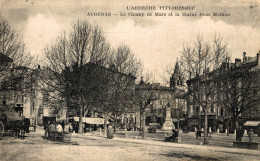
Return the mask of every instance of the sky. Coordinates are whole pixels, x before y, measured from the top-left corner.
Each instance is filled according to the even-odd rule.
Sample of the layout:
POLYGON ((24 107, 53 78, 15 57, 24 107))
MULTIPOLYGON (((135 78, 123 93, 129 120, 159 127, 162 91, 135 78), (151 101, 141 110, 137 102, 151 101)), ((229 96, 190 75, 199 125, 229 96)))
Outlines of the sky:
POLYGON ((199 0, 195 1, 187 0, 101 0, 97 1, 85 0, 80 0, 76 1, 70 0, 0 0, 1 13, 22 38, 31 54, 38 58, 40 64, 44 54, 44 47, 54 41, 56 37, 65 30, 69 31, 72 24, 79 19, 85 19, 94 24, 98 24, 102 28, 109 43, 115 47, 121 43, 128 44, 135 55, 143 61, 145 70, 153 73, 152 82, 162 82, 161 76, 164 75, 164 68, 169 65, 174 66, 177 57, 180 57, 180 52, 184 45, 194 43, 197 34, 201 34, 208 41, 212 41, 216 33, 221 35, 228 42, 228 46, 231 53, 232 61, 236 58, 242 58, 242 53, 246 51, 248 56, 255 56, 260 49, 260 0, 199 0), (209 13, 216 12, 229 13, 230 16, 153 16, 146 16, 142 17, 136 16, 119 16, 121 12, 128 14, 130 12, 144 13, 151 12, 162 12, 168 14, 177 12, 198 13, 209 13), (195 6, 196 11, 162 11, 158 10, 158 6, 195 6), (126 9, 127 6, 157 6, 157 11, 135 11, 126 9), (113 15, 108 17, 98 16, 86 16, 91 12, 109 12, 113 15))

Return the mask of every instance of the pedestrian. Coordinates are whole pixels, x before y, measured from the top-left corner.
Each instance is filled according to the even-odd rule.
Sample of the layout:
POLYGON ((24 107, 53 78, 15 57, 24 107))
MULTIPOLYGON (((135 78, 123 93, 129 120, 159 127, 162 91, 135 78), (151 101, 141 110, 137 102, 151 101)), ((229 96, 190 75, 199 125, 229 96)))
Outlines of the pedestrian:
POLYGON ((252 127, 248 133, 249 141, 250 142, 254 141, 253 140, 254 133, 252 127))
POLYGON ((172 141, 174 142, 176 137, 178 137, 178 133, 174 128, 172 131, 172 141))
POLYGON ((108 139, 112 139, 113 137, 113 127, 109 124, 107 131, 107 137, 108 139))
POLYGON ((63 132, 62 123, 58 123, 57 128, 56 126, 56 131, 60 133, 63 132))
POLYGON ((236 134, 236 140, 238 141, 242 141, 243 134, 244 132, 241 127, 240 125, 239 127, 236 134))
POLYGON ((71 122, 68 123, 69 128, 69 132, 73 132, 73 127, 71 122))
POLYGON ((70 129, 69 124, 70 123, 66 122, 65 123, 64 131, 66 132, 70 132, 70 129))
POLYGON ((49 136, 49 131, 50 121, 48 121, 44 126, 45 134, 44 132, 44 137, 46 140, 49 136))

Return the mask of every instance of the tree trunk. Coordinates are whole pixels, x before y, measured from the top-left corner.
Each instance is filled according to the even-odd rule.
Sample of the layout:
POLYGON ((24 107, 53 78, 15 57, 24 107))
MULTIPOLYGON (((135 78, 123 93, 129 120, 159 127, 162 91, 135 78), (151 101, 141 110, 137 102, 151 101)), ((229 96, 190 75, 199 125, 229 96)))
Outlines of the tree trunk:
POLYGON ((114 133, 116 133, 117 123, 117 114, 115 112, 114 117, 114 133))
POLYGON ((204 110, 204 117, 205 115, 204 120, 204 145, 208 144, 207 143, 207 139, 208 133, 207 135, 208 131, 207 128, 208 130, 208 121, 207 110, 204 110))
POLYGON ((142 107, 140 105, 140 126, 139 133, 141 137, 142 134, 142 107))
POLYGON ((239 127, 238 120, 238 116, 236 116, 235 119, 235 124, 237 130, 239 127))
POLYGON ((83 107, 81 104, 80 106, 79 109, 80 107, 79 114, 79 119, 78 132, 79 133, 81 134, 83 129, 82 128, 82 117, 83 107))
POLYGON ((239 135, 240 131, 238 131, 242 129, 239 129, 238 120, 238 116, 235 116, 235 120, 236 134, 236 141, 240 140, 239 139, 239 135))
POLYGON ((142 137, 144 140, 145 136, 145 110, 143 110, 142 115, 142 137))
POLYGON ((229 123, 230 125, 229 119, 226 124, 227 134, 228 137, 229 135, 229 128, 230 130, 229 123))
POLYGON ((233 133, 235 131, 236 127, 236 122, 234 116, 232 116, 231 119, 231 124, 230 122, 231 126, 232 127, 230 127, 233 133))
POLYGON ((108 112, 106 111, 105 111, 104 124, 104 133, 105 137, 107 134, 107 121, 108 117, 107 119, 108 112))

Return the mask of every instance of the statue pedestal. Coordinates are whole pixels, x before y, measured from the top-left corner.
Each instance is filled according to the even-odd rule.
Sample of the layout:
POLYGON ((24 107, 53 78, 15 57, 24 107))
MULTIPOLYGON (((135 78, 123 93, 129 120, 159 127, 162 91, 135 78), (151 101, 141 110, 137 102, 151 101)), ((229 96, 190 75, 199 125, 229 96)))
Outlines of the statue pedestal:
POLYGON ((166 110, 166 120, 163 125, 162 130, 167 131, 173 131, 171 130, 176 128, 175 127, 172 121, 171 114, 171 110, 172 109, 168 108, 166 110))
POLYGON ((175 127, 172 121, 173 120, 166 120, 163 125, 162 130, 167 131, 173 131, 171 130, 176 128, 175 127))

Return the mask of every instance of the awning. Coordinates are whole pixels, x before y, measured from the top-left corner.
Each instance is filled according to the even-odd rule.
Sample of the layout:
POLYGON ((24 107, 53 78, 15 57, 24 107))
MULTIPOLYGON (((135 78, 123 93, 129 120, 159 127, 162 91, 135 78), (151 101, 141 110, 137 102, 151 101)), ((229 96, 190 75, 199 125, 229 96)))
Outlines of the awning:
MULTIPOLYGON (((82 123, 83 122, 90 124, 104 124, 104 119, 102 118, 97 118, 87 117, 83 117, 82 119, 82 123)), ((73 117, 74 121, 79 122, 79 117, 73 117)), ((109 121, 106 122, 109 123, 109 121)))
POLYGON ((258 126, 260 123, 260 121, 248 121, 243 125, 246 126, 258 126))
POLYGON ((15 112, 8 112, 7 111, 6 116, 8 120, 8 121, 12 121, 21 120, 24 118, 22 117, 17 113, 15 112))

